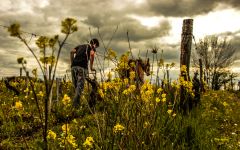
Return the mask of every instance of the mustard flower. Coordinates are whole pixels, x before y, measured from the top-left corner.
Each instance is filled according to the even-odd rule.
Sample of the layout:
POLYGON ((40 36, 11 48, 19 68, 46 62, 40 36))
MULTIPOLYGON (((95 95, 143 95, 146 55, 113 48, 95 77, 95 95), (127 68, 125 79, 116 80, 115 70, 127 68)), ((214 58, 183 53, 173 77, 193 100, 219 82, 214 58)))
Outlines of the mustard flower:
POLYGON ((135 72, 133 71, 130 72, 130 78, 129 76, 130 80, 132 80, 133 81, 135 77, 135 72))
POLYGON ((69 124, 66 124, 62 125, 62 130, 65 134, 65 132, 69 132, 70 130, 69 124))
POLYGON ((223 102, 223 104, 225 107, 229 105, 228 104, 227 102, 223 102))
POLYGON ((102 99, 103 97, 104 99, 104 94, 102 89, 98 89, 98 92, 102 99))
POLYGON ((27 87, 24 91, 25 93, 29 92, 29 89, 27 87))
POLYGON ((55 140, 56 138, 56 133, 51 130, 48 130, 48 134, 47 137, 48 139, 52 139, 55 140))
POLYGON ((147 121, 145 121, 143 125, 144 128, 146 128, 150 126, 150 123, 147 121))
POLYGON ((160 100, 157 96, 156 101, 157 104, 158 102, 159 104, 160 100))
POLYGON ((164 92, 161 96, 162 98, 166 98, 166 94, 164 92))
POLYGON ((73 146, 73 148, 77 148, 78 145, 76 144, 76 140, 74 136, 70 134, 68 134, 68 136, 66 138, 67 142, 73 146))
POLYGON ((125 78, 124 81, 125 84, 128 84, 129 82, 128 78, 125 78))
POLYGON ((94 141, 92 137, 90 136, 89 138, 88 136, 83 144, 84 147, 89 149, 93 148, 93 145, 94 141))
POLYGON ((44 96, 44 94, 41 90, 37 95, 37 96, 42 97, 44 96))
POLYGON ((66 105, 70 104, 71 100, 69 96, 66 94, 65 94, 62 100, 62 102, 65 106, 66 105))
POLYGON ((114 126, 113 131, 115 133, 117 133, 122 131, 122 129, 123 131, 125 127, 118 123, 114 126))
POLYGON ((23 106, 21 101, 17 101, 16 103, 15 101, 15 107, 18 111, 19 110, 23 109, 23 106))
POLYGON ((161 88, 159 88, 157 91, 158 95, 159 94, 164 90, 161 88))
POLYGON ((170 114, 174 111, 170 109, 166 112, 169 114, 170 114))
POLYGON ((164 98, 166 97, 162 98, 161 102, 162 100, 162 102, 166 102, 166 98, 164 98))

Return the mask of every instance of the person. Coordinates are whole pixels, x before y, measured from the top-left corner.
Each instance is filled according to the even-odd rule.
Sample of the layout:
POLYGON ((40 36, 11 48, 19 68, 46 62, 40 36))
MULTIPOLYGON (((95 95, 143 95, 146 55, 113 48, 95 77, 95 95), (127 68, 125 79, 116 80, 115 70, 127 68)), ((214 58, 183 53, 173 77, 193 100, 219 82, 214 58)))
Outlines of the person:
POLYGON ((99 47, 99 43, 98 39, 94 38, 87 44, 79 45, 72 50, 71 50, 70 54, 71 66, 72 82, 75 89, 75 94, 73 100, 73 105, 76 109, 77 108, 80 106, 80 99, 82 92, 84 88, 84 84, 86 77, 88 74, 88 63, 90 60, 90 70, 96 72, 96 71, 93 67, 94 57, 96 50, 97 47, 99 47))

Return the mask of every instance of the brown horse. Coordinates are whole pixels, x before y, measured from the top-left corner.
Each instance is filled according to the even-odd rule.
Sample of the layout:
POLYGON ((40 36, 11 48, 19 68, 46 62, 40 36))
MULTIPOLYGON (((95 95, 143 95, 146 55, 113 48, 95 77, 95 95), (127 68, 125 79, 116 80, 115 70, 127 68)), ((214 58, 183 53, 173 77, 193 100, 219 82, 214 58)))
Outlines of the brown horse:
POLYGON ((150 74, 150 68, 149 57, 148 59, 144 61, 141 59, 129 59, 128 62, 129 69, 125 70, 125 72, 119 77, 124 78, 129 78, 130 76, 130 72, 134 71, 135 73, 135 78, 134 80, 138 83, 143 84, 144 82, 144 71, 148 77, 150 74))

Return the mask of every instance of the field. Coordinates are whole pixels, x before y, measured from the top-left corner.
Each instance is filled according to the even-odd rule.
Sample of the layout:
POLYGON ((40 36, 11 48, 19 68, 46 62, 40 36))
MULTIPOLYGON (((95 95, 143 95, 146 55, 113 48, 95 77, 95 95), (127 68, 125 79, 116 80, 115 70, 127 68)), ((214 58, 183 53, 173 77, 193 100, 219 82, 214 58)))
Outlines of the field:
MULTIPOLYGON (((239 91, 212 91, 207 89, 205 93, 201 93, 201 99, 199 104, 195 106, 186 114, 182 113, 178 108, 179 98, 179 88, 181 83, 178 81, 173 82, 168 88, 162 88, 145 81, 141 88, 137 88, 135 84, 128 80, 113 79, 112 81, 101 83, 98 92, 101 98, 98 98, 96 105, 90 108, 88 104, 91 87, 86 84, 81 103, 80 109, 72 109, 72 105, 73 89, 70 81, 62 84, 59 98, 56 102, 56 90, 55 83, 53 88, 52 107, 49 113, 48 128, 48 149, 152 149, 240 149, 240 95, 239 91)), ((38 97, 39 109, 38 109, 30 86, 24 79, 10 84, 20 91, 20 95, 16 96, 13 91, 7 89, 2 79, 0 86, 1 91, 0 98, 0 149, 41 149, 43 146, 43 139, 44 99, 45 95, 43 83, 38 82, 34 82, 36 92, 38 97)))
MULTIPOLYGON (((81 99, 81 104, 79 108, 72 107, 72 99, 74 95, 74 90, 70 81, 64 81, 58 87, 55 80, 58 61, 65 42, 70 34, 77 31, 76 20, 71 18, 66 18, 62 23, 61 32, 65 34, 64 40, 59 40, 59 36, 50 37, 40 36, 36 43, 41 52, 39 58, 22 34, 19 24, 12 24, 8 29, 10 35, 19 39, 33 55, 37 62, 44 80, 40 81, 37 77, 37 69, 32 69, 33 77, 20 77, 8 82, 8 79, 1 79, 0 85, 0 149, 80 149, 137 149, 149 150, 156 149, 173 149, 179 150, 186 149, 213 150, 240 149, 240 91, 233 91, 233 80, 236 76, 224 70, 231 64, 234 51, 229 51, 228 47, 222 48, 225 44, 220 44, 220 50, 216 43, 219 38, 215 37, 209 51, 205 43, 199 48, 201 54, 205 52, 207 56, 209 52, 217 59, 215 64, 201 64, 212 57, 199 57, 199 67, 200 79, 197 79, 196 71, 193 78, 189 76, 192 33, 192 20, 184 20, 184 30, 181 43, 180 74, 179 78, 173 82, 169 77, 169 71, 175 64, 165 64, 162 55, 160 59, 157 58, 157 48, 152 49, 153 59, 151 64, 138 59, 139 63, 129 63, 131 51, 129 42, 129 51, 118 59, 116 53, 111 49, 106 48, 103 63, 106 59, 115 63, 114 72, 119 75, 112 79, 110 73, 107 80, 100 81, 98 88, 93 88, 86 82, 81 99), (164 75, 163 79, 156 78, 156 85, 144 79, 144 72, 152 78, 153 72, 154 56, 156 56, 157 68, 157 78, 162 70, 164 75), (56 50, 55 44, 59 48, 55 57, 56 50), (51 51, 50 55, 46 55, 47 50, 51 51), (225 90, 218 90, 224 85, 225 90), (222 62, 223 58, 219 56, 224 56, 226 61, 222 62), (128 70, 128 76, 124 75, 128 70), (206 66, 213 66, 212 69, 206 66), (231 88, 227 88, 230 84, 231 88)), ((16 60, 27 75, 26 61, 22 56, 16 60)))

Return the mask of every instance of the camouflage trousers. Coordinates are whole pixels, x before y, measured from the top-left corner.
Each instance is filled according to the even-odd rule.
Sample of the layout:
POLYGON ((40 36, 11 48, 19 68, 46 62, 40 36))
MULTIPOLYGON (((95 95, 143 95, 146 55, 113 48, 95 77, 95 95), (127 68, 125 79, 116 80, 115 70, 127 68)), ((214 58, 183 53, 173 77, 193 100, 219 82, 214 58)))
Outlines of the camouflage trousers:
POLYGON ((80 98, 84 88, 84 84, 86 76, 88 72, 88 70, 84 68, 77 66, 75 66, 71 68, 72 80, 73 85, 75 89, 75 94, 73 100, 73 106, 77 108, 78 107, 80 106, 80 98))

